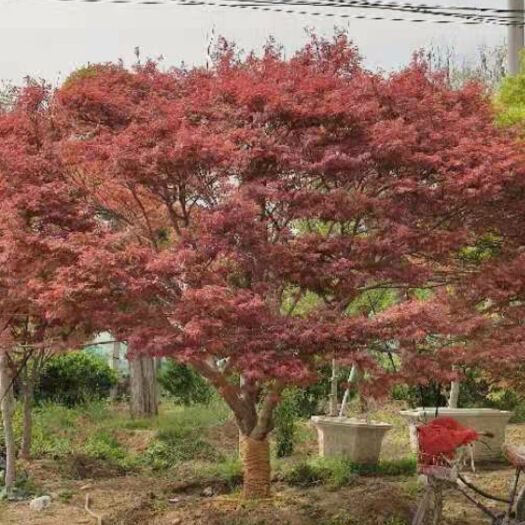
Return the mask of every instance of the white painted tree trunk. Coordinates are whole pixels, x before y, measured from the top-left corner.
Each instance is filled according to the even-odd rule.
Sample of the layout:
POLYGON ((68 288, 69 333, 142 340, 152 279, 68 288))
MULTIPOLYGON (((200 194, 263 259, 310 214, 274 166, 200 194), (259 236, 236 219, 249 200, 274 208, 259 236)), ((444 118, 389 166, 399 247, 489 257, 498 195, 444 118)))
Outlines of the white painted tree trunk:
POLYGON ((113 343, 112 354, 110 364, 111 367, 115 372, 117 376, 117 384, 111 389, 110 396, 111 401, 115 401, 117 397, 118 393, 118 383, 120 379, 120 365, 121 343, 117 341, 113 343))
POLYGON ((460 391, 460 382, 456 381, 452 381, 450 391, 448 405, 449 408, 458 408, 459 397, 460 391))
POLYGON ((10 491, 14 486, 16 474, 16 446, 15 442, 12 418, 14 407, 14 399, 11 381, 11 376, 8 364, 8 356, 4 353, 0 355, 0 387, 2 419, 5 444, 6 464, 4 484, 6 491, 10 491))
POLYGON ((338 386, 337 377, 337 364, 335 358, 332 361, 332 374, 330 383, 331 387, 329 402, 329 416, 334 417, 338 415, 338 397, 337 390, 338 386))
POLYGON ((23 383, 23 425, 22 440, 20 450, 20 458, 29 459, 31 455, 32 441, 32 412, 34 396, 34 391, 37 374, 37 364, 33 363, 31 370, 29 370, 29 362, 24 366, 23 383))
POLYGON ((348 379, 348 386, 345 391, 338 416, 343 417, 345 414, 347 404, 350 393, 351 385, 356 384, 359 380, 359 371, 356 365, 353 365, 348 379))
POLYGON ((160 357, 156 357, 155 359, 154 357, 155 363, 155 374, 156 396, 156 401, 158 406, 161 400, 161 386, 158 380, 157 379, 159 376, 161 371, 162 363, 162 358, 160 357))
POLYGON ((140 357, 130 360, 130 408, 132 417, 137 417, 137 418, 154 416, 158 414, 158 409, 157 388, 155 358, 146 356, 140 357))

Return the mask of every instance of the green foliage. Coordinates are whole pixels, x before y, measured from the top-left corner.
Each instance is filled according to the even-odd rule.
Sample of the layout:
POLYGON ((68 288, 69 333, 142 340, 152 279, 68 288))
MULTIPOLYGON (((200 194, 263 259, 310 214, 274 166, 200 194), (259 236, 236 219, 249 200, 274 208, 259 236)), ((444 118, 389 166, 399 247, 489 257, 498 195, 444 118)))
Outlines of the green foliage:
POLYGON ((404 401, 408 404, 410 408, 425 407, 446 406, 447 402, 447 398, 444 394, 444 390, 443 385, 433 383, 428 385, 402 385, 402 384, 394 386, 392 393, 393 400, 404 401))
MULTIPOLYGON (((70 453, 72 449, 74 437, 79 433, 77 427, 79 414, 75 411, 64 406, 46 402, 38 406, 33 409, 33 431, 32 454, 37 457, 48 455, 53 456, 62 456, 70 453)), ((17 412, 16 423, 17 434, 21 435, 21 410, 17 412)))
POLYGON ((328 468, 307 462, 300 462, 292 467, 287 473, 286 471, 284 478, 287 483, 294 486, 306 487, 318 484, 325 484, 330 478, 330 471, 328 468))
POLYGON ((141 458, 143 464, 149 466, 155 470, 167 470, 177 466, 182 462, 199 459, 203 459, 213 461, 220 459, 220 457, 212 446, 204 439, 200 435, 199 429, 192 429, 186 428, 174 429, 160 431, 156 434, 155 438, 141 458))
POLYGON ((281 310, 282 315, 286 315, 291 312, 292 315, 299 316, 307 315, 317 309, 322 302, 322 299, 317 295, 310 291, 303 293, 298 289, 294 287, 287 288, 283 295, 281 310))
POLYGON ((42 371, 38 385, 35 391, 35 399, 39 402, 49 401, 71 407, 94 400, 108 398, 111 389, 117 382, 116 374, 102 358, 86 352, 73 352, 51 358, 45 365, 42 371))
POLYGON ((182 463, 192 460, 220 461, 222 457, 211 444, 207 442, 203 435, 205 429, 226 422, 230 416, 228 409, 222 402, 216 401, 208 406, 177 407, 173 410, 160 416, 156 422, 157 431, 154 439, 140 459, 141 463, 158 471, 167 470, 178 466, 182 463))
POLYGON ((91 457, 99 459, 121 462, 126 457, 126 453, 119 441, 115 437, 110 431, 101 430, 88 438, 83 447, 83 452, 91 457))
POLYGON ((478 239, 476 243, 470 246, 465 247, 460 250, 459 256, 466 262, 478 265, 496 255, 499 253, 501 246, 501 238, 494 234, 486 234, 479 239, 478 239))
POLYGON ((385 525, 409 525, 409 524, 404 518, 396 516, 394 516, 390 518, 385 522, 385 525))
MULTIPOLYGON (((0 501, 21 501, 42 495, 42 488, 37 485, 28 475, 25 471, 17 472, 17 478, 14 487, 9 491, 0 483, 0 501)), ((0 470, 0 480, 3 480, 4 472, 0 470)))
POLYGON ((70 502, 74 495, 73 491, 69 489, 64 489, 59 492, 57 496, 58 496, 59 501, 66 504, 70 502))
POLYGON ((498 111, 498 121, 502 126, 521 125, 525 122, 525 59, 522 54, 522 66, 519 74, 512 76, 508 76, 503 79, 496 97, 496 104, 498 111))
POLYGON ((189 366, 178 363, 170 359, 162 368, 159 375, 158 380, 161 385, 170 398, 171 398, 177 403, 188 406, 194 404, 208 404, 212 399, 215 391, 208 381, 203 378, 189 366))
POLYGON ((350 485, 355 481, 357 476, 412 476, 416 471, 416 458, 407 458, 391 461, 383 461, 376 465, 361 465, 353 463, 343 456, 339 458, 316 458, 296 464, 291 469, 284 473, 284 478, 289 484, 304 487, 319 484, 325 485, 335 489, 350 485))
POLYGON ((276 446, 276 457, 286 457, 292 455, 294 449, 296 430, 296 421, 299 415, 298 398, 296 394, 296 389, 286 389, 283 394, 281 402, 275 411, 274 416, 274 424, 275 422, 274 434, 276 446))
POLYGON ((241 485, 243 477, 242 468, 242 464, 238 456, 225 457, 222 460, 197 466, 194 472, 197 478, 206 479, 212 479, 224 482, 229 490, 233 490, 241 485))
MULTIPOLYGON (((514 411, 513 422, 525 421, 525 404, 520 396, 513 390, 489 382, 480 370, 472 369, 463 370, 463 376, 460 383, 460 393, 457 405, 461 408, 491 408, 502 410, 514 411)), ((440 385, 433 384, 417 386, 398 385, 393 388, 393 399, 406 401, 411 408, 422 407, 435 407, 437 398, 439 402, 438 406, 446 406, 448 401, 445 394, 450 385, 440 385)))
MULTIPOLYGON (((205 429, 223 424, 231 417, 224 403, 216 401, 207 406, 199 405, 188 407, 177 406, 163 410, 157 418, 146 420, 131 420, 127 411, 119 411, 107 403, 96 401, 70 408, 63 405, 44 403, 34 408, 34 436, 32 453, 36 457, 50 456, 69 464, 76 457, 89 465, 92 460, 107 470, 122 473, 142 468, 164 471, 178 467, 189 461, 217 463, 218 476, 229 484, 235 484, 235 467, 233 462, 222 464, 224 457, 205 439, 205 429), (149 441, 146 450, 130 450, 127 444, 126 435, 132 436, 143 431, 148 431, 149 441)), ((21 412, 19 406, 15 419, 18 440, 21 434, 21 412)))
POLYGON ((374 315, 385 310, 397 302, 398 298, 398 291, 393 289, 379 289, 375 290, 371 290, 363 293, 358 297, 347 307, 347 315, 357 315, 359 314, 374 315))
POLYGON ((69 87, 78 82, 88 78, 92 78, 96 76, 104 67, 104 65, 94 64, 89 64, 81 67, 72 72, 65 80, 62 87, 69 87))

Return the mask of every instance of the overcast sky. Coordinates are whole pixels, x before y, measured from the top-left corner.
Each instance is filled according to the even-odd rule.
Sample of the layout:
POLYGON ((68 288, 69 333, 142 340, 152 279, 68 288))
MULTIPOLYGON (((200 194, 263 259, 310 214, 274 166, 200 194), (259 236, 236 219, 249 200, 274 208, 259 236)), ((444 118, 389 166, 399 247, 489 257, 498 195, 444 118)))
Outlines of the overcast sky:
MULTIPOLYGON (((432 44, 443 46, 452 45, 464 56, 473 56, 479 46, 492 46, 503 43, 506 35, 505 28, 491 25, 480 26, 421 24, 401 22, 344 20, 298 15, 208 7, 194 7, 173 5, 131 5, 91 4, 72 1, 67 3, 56 0, 0 0, 0 78, 18 82, 26 75, 43 77, 54 83, 76 68, 86 63, 124 59, 126 63, 132 63, 134 46, 140 46, 142 56, 156 57, 163 54, 166 65, 178 65, 182 60, 188 64, 202 64, 206 58, 207 36, 214 26, 217 33, 234 40, 244 49, 260 48, 270 33, 283 44, 289 54, 305 41, 305 27, 310 27, 323 34, 330 33, 334 25, 349 26, 350 33, 369 66, 391 69, 406 63, 414 50, 432 44)), ((428 0, 428 4, 444 4, 503 7, 504 0, 428 0)), ((360 13, 356 8, 345 12, 360 13)), ((369 10, 360 12, 371 14, 369 10)))

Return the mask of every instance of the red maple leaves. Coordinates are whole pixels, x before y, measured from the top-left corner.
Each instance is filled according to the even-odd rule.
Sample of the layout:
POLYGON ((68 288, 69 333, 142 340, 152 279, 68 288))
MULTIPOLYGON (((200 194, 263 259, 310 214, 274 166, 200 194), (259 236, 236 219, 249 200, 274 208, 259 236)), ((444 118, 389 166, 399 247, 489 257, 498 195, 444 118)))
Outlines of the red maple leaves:
MULTIPOLYGON (((320 359, 336 355, 345 362, 359 361, 382 388, 395 378, 375 359, 384 341, 394 341, 404 366, 397 379, 416 381, 449 374, 457 356, 464 353, 466 337, 484 327, 478 311, 466 308, 497 292, 477 287, 469 302, 450 301, 450 294, 438 293, 425 304, 415 298, 414 289, 453 290, 465 283, 479 268, 460 253, 495 228, 504 231, 511 211, 494 224, 486 218, 497 216, 490 204, 514 179, 522 163, 511 138, 494 126, 489 102, 475 85, 454 91, 417 60, 405 70, 387 77, 371 73, 361 66, 355 48, 341 35, 332 42, 315 39, 289 60, 270 45, 262 56, 239 58, 226 45, 212 70, 161 70, 152 62, 129 71, 118 65, 91 66, 73 76, 39 110, 50 122, 43 154, 22 149, 9 123, 18 118, 16 111, 3 116, 0 129, 2 159, 8 156, 23 164, 14 171, 36 173, 36 188, 23 187, 22 203, 11 197, 16 212, 1 215, 8 222, 28 208, 56 233, 39 231, 40 253, 60 256, 38 288, 39 305, 50 320, 88 326, 94 330, 108 329, 130 344, 130 352, 147 352, 187 360, 219 388, 236 415, 243 432, 268 432, 271 425, 257 426, 257 402, 265 392, 272 401, 285 385, 309 381, 320 359), (348 315, 351 306, 377 290, 395 290, 397 306, 376 315, 348 315), (239 374, 245 378, 242 387, 231 383, 239 374)), ((1 161, 4 193, 15 189, 9 180, 13 161, 1 161)), ((39 259, 32 250, 27 252, 27 260, 39 259)))

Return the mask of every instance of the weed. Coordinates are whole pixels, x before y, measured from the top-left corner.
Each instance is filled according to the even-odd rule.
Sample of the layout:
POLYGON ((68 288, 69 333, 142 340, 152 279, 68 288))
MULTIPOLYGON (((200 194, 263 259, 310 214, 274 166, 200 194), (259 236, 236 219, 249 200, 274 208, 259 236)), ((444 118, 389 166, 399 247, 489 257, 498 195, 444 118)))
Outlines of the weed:
POLYGON ((405 519, 398 516, 391 516, 385 523, 385 525, 409 525, 407 521, 405 519))
POLYGON ((301 486, 309 486, 317 484, 329 485, 332 489, 350 485, 355 481, 356 477, 362 475, 392 476, 411 475, 415 473, 416 466, 415 459, 407 458, 399 460, 382 462, 377 465, 362 465, 353 463, 344 457, 338 458, 316 458, 301 462, 295 465, 289 470, 284 473, 284 480, 292 485, 301 486))
POLYGON ((106 431, 100 431, 95 433, 88 438, 82 450, 86 455, 99 459, 113 461, 117 463, 125 458, 126 454, 118 440, 110 433, 106 431))
POLYGON ((242 465, 240 459, 236 456, 226 458, 221 461, 203 465, 197 465, 194 470, 194 475, 200 479, 212 479, 224 482, 229 490, 231 491, 238 487, 242 482, 243 475, 242 472, 242 465))
POLYGON ((357 525, 353 518, 345 511, 340 511, 335 515, 321 522, 319 525, 357 525))
POLYGON ((69 503, 73 497, 74 496, 74 492, 72 490, 68 489, 64 489, 59 492, 57 496, 58 500, 62 502, 63 503, 69 503))

